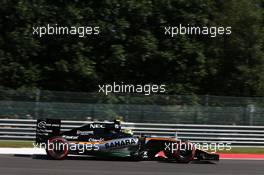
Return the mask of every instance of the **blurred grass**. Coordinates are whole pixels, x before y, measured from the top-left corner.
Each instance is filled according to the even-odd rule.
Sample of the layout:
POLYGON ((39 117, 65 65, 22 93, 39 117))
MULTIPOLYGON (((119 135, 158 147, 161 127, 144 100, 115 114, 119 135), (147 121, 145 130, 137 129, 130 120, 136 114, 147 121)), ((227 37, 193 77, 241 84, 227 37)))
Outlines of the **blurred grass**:
POLYGON ((4 148, 8 147, 11 148, 23 148, 21 147, 26 148, 33 148, 33 141, 19 141, 5 140, 1 140, 0 143, 0 147, 4 148))
POLYGON ((228 151, 229 150, 217 151, 217 153, 237 153, 244 154, 242 153, 249 154, 264 154, 264 148, 260 148, 248 147, 244 148, 232 147, 232 149, 228 151))

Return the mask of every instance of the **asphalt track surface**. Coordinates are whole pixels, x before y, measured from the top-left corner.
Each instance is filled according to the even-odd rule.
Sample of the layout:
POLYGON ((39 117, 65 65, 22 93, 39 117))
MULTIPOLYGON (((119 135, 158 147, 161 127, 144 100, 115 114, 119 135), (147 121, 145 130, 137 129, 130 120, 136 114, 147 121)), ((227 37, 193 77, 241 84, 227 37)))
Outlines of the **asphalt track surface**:
POLYGON ((214 164, 208 162, 202 163, 180 164, 163 162, 153 161, 138 161, 116 160, 97 160, 89 158, 78 158, 74 157, 62 161, 48 160, 44 157, 37 157, 33 158, 28 156, 0 155, 0 174, 3 175, 71 175, 75 174, 96 175, 144 175, 166 175, 170 174, 177 175, 248 175, 264 175, 264 161, 250 160, 222 160, 214 164))

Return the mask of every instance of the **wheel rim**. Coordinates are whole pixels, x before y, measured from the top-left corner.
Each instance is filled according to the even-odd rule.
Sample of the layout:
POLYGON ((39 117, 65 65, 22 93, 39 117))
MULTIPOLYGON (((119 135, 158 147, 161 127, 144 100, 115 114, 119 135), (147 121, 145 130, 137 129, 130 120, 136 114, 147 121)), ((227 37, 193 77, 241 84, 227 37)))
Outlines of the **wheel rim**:
POLYGON ((63 159, 67 156, 68 152, 68 144, 66 140, 62 138, 53 138, 48 141, 48 147, 47 151, 48 155, 54 159, 63 159))

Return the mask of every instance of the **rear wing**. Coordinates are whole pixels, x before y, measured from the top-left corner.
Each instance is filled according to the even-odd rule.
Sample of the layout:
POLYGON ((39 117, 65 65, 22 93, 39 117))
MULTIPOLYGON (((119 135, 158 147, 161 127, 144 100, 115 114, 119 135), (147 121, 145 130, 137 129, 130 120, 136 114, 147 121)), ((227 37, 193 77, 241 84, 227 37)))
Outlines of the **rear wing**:
POLYGON ((39 119, 37 120, 36 129, 36 143, 46 143, 48 139, 55 136, 59 136, 60 135, 61 121, 60 119, 39 119))

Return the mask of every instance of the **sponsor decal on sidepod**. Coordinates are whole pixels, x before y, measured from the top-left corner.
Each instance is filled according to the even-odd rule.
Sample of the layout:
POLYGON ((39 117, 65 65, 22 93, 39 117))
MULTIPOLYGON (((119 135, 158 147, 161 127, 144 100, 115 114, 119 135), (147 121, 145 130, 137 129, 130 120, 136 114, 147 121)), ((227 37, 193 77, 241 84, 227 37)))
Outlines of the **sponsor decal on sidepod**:
POLYGON ((105 148, 107 149, 112 148, 116 148, 125 147, 131 145, 137 145, 138 143, 138 139, 136 138, 124 138, 126 139, 122 139, 114 140, 110 142, 105 143, 105 148))

